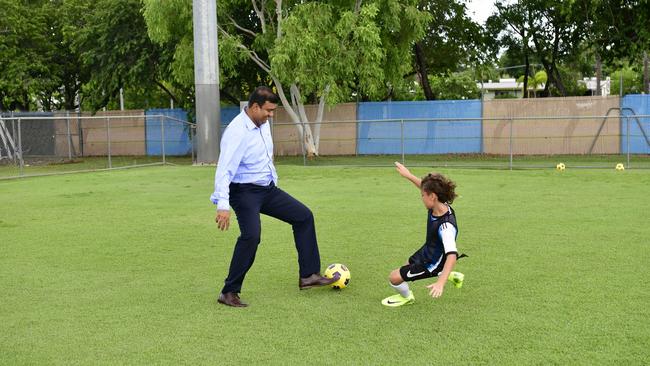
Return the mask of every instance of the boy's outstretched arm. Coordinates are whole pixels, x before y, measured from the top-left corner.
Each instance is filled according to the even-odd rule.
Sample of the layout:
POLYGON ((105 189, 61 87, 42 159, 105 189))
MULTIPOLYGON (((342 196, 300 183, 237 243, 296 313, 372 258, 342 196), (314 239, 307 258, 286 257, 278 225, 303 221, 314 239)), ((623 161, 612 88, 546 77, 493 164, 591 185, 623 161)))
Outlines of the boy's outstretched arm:
POLYGON ((438 278, 436 282, 430 285, 426 286, 429 290, 430 295, 435 298, 442 296, 443 291, 444 287, 453 268, 457 260, 457 254, 454 253, 447 256, 442 272, 439 273, 438 278))
POLYGON ((417 188, 421 188, 421 179, 412 174, 404 165, 398 162, 395 162, 396 168, 399 174, 401 175, 413 183, 417 188))

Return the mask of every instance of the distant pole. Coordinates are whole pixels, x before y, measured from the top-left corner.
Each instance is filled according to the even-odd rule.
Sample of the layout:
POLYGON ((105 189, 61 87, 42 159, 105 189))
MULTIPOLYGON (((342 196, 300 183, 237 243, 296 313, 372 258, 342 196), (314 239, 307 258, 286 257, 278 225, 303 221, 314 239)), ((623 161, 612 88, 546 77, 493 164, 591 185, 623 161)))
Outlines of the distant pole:
POLYGON ((602 67, 601 58, 599 53, 596 53, 596 88, 595 93, 598 97, 602 95, 601 85, 602 71, 602 67))
POLYGON ((621 69, 620 77, 619 82, 619 96, 622 97, 623 95, 623 69, 621 69))
POLYGON ((124 101, 123 88, 120 88, 120 110, 123 111, 124 109, 124 101))
POLYGON ((218 43, 217 36, 217 15, 216 0, 193 0, 194 50, 195 100, 197 131, 197 164, 213 164, 217 162, 219 153, 220 103, 219 86, 218 43))
POLYGON ((648 69, 648 52, 644 51, 643 52, 643 90, 646 94, 650 94, 650 72, 648 69))

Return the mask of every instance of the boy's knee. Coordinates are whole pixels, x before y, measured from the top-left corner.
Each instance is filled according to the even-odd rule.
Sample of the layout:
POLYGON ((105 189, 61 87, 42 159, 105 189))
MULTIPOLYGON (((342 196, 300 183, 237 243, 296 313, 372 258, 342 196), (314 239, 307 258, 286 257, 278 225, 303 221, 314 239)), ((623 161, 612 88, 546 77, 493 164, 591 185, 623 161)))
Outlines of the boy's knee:
POLYGON ((395 270, 391 272, 389 276, 389 282, 393 285, 398 285, 402 283, 404 281, 403 280, 400 274, 399 270, 395 270))

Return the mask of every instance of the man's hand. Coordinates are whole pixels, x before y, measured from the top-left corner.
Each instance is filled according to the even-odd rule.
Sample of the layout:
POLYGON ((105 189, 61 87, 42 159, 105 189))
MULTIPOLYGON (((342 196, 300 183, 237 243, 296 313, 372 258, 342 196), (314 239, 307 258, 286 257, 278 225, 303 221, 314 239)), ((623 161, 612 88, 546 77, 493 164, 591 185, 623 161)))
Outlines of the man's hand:
POLYGON ((440 281, 438 281, 428 286, 425 286, 430 290, 429 293, 433 298, 441 297, 444 289, 445 283, 440 281))
POLYGON ((223 231, 228 229, 229 227, 230 210, 218 210, 216 216, 215 221, 218 225, 219 229, 223 231))

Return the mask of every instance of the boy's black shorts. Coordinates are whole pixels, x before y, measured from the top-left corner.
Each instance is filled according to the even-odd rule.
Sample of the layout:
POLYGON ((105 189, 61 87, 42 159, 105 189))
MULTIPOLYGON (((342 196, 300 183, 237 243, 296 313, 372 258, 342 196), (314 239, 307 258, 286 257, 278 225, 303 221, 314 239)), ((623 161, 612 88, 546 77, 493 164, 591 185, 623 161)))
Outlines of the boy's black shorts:
POLYGON ((429 272, 427 268, 424 264, 414 263, 409 259, 409 264, 401 267, 399 271, 401 276, 404 281, 414 281, 433 277, 437 277, 441 270, 442 265, 438 267, 429 272))

